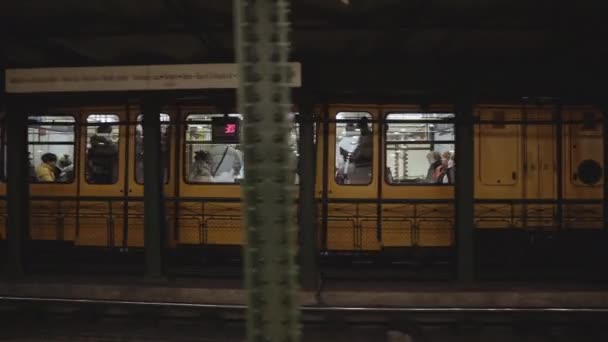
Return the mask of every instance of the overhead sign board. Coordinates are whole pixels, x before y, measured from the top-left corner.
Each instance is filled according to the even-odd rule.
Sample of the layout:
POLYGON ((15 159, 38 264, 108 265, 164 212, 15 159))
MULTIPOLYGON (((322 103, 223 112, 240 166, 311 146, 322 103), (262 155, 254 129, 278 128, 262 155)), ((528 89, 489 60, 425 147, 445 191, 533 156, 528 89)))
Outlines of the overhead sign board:
MULTIPOLYGON (((71 92, 110 91, 194 89, 229 89, 238 87, 238 64, 190 64, 186 65, 121 66, 58 68, 18 69, 7 69, 5 73, 5 88, 7 93, 71 92)), ((301 87, 301 63, 288 63, 292 77, 290 83, 290 87, 301 87)))

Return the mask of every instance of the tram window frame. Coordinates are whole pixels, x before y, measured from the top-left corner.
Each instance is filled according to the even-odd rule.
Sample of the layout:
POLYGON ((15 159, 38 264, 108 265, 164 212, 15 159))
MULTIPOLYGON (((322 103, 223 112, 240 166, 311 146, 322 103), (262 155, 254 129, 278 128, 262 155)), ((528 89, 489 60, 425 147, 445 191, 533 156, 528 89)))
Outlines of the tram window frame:
MULTIPOLYGON (((339 154, 334 152, 334 158, 332 166, 333 168, 333 180, 336 185, 341 186, 368 186, 372 184, 376 175, 374 171, 374 162, 376 153, 378 148, 376 144, 377 135, 374 134, 374 119, 372 114, 367 111, 340 111, 335 114, 335 119, 333 127, 334 143, 333 147, 334 151, 339 147, 340 141, 338 141, 338 125, 343 124, 345 130, 348 123, 353 123, 355 126, 365 118, 367 119, 367 124, 372 136, 371 174, 367 183, 363 183, 347 184, 339 183, 338 175, 339 167, 335 164, 337 163, 339 154), (337 117, 341 114, 364 114, 364 116, 356 119, 341 119, 337 117)), ((359 130, 356 127, 355 130, 359 130)))
MULTIPOLYGON (((387 175, 388 159, 389 145, 419 145, 423 149, 429 152, 434 152, 434 145, 450 145, 453 147, 446 152, 450 152, 452 157, 456 155, 455 118, 455 113, 451 112, 407 112, 393 111, 384 114, 383 135, 383 160, 382 164, 383 178, 385 183, 390 186, 454 186, 456 181, 452 180, 452 183, 426 182, 426 179, 414 179, 408 182, 391 182, 387 175), (420 124, 426 125, 426 139, 420 140, 389 141, 390 123, 395 124, 403 123, 420 124), (440 140, 430 139, 429 135, 430 131, 428 130, 430 124, 446 124, 451 126, 453 140, 440 140), (418 115, 422 118, 402 119, 390 119, 390 115, 418 115), (425 113, 427 115, 432 114, 440 116, 435 118, 424 118, 425 113)), ((403 131, 401 127, 400 132, 408 133, 403 131)), ((442 151, 441 154, 447 151, 442 151)))
MULTIPOLYGON (((290 142, 293 153, 294 151, 295 161, 295 174, 294 185, 299 185, 301 176, 300 171, 300 125, 301 117, 299 112, 289 112, 288 117, 290 121, 290 130, 289 134, 295 133, 295 140, 290 142)), ((316 151, 317 127, 317 123, 313 121, 313 141, 314 151, 316 151)))
MULTIPOLYGON (((211 145, 215 145, 210 140, 199 142, 198 141, 194 142, 187 139, 188 130, 188 118, 194 115, 205 115, 213 117, 225 116, 225 113, 210 113, 190 112, 185 116, 183 141, 184 141, 182 152, 182 161, 184 182, 189 185, 240 185, 243 179, 239 179, 234 182, 192 182, 189 178, 189 169, 191 162, 186 166, 186 159, 189 158, 187 149, 189 145, 202 145, 206 144, 211 145)), ((300 176, 298 167, 299 153, 299 112, 289 112, 288 115, 290 129, 289 134, 295 133, 295 141, 289 141, 290 145, 295 157, 295 172, 296 176, 294 180, 294 185, 298 185, 300 176)), ((212 124, 212 119, 207 120, 193 120, 193 124, 212 124)), ((228 113, 228 117, 238 117, 242 122, 243 118, 243 115, 239 113, 228 113)), ((241 153, 242 168, 246 167, 245 163, 244 152, 241 153)), ((314 135, 315 145, 316 143, 316 130, 314 135)), ((232 144, 216 144, 219 145, 234 145, 232 144)), ((240 129, 242 129, 242 125, 239 125, 240 129)), ((242 145, 241 141, 238 145, 242 145)))
MULTIPOLYGON (((86 115, 84 124, 85 128, 84 157, 84 164, 85 180, 87 184, 100 186, 115 185, 120 182, 121 152, 121 130, 121 121, 119 113, 107 112, 97 112, 95 113, 89 113, 86 115), (113 131, 115 127, 119 128, 116 134, 117 140, 115 143, 116 163, 114 178, 112 182, 91 182, 89 177, 87 175, 89 160, 89 152, 90 138, 96 134, 89 135, 89 128, 94 127, 98 128, 104 124, 109 124, 113 131), (89 122, 90 117, 100 117, 98 116, 115 117, 117 121, 105 122, 89 122)), ((110 133, 110 138, 111 136, 113 133, 110 133)))
MULTIPOLYGON (((212 113, 190 112, 184 117, 183 130, 183 140, 182 157, 183 179, 185 184, 192 185, 240 185, 242 179, 235 178, 235 182, 198 182, 189 180, 189 173, 192 163, 188 154, 188 147, 192 145, 222 145, 227 146, 236 144, 213 144, 211 137, 211 133, 212 117, 222 117, 226 116, 239 118, 242 122, 243 117, 242 114, 236 113, 212 113), (189 128, 189 124, 196 125, 209 125, 209 140, 195 141, 197 140, 188 140, 189 128), (195 115, 209 116, 209 119, 201 120, 197 119, 189 121, 189 118, 195 115), (186 164, 187 159, 189 162, 186 164)), ((244 166, 244 152, 241 155, 242 169, 244 166)), ((242 129, 242 125, 239 125, 239 129, 242 129)))
MULTIPOLYGON (((162 154, 162 145, 161 148, 161 167, 166 168, 165 178, 163 184, 169 184, 171 175, 171 146, 172 124, 170 113, 160 113, 161 131, 161 145, 162 143, 162 126, 166 126, 166 131, 167 135, 166 142, 167 145, 166 150, 167 155, 166 158, 166 165, 162 164, 163 157, 162 154), (163 121, 163 117, 167 117, 168 121, 163 121)), ((142 163, 144 163, 143 148, 144 129, 143 126, 143 114, 138 114, 136 118, 136 122, 134 134, 134 169, 133 176, 134 180, 137 185, 144 185, 144 179, 138 180, 137 173, 137 147, 138 149, 137 130, 140 125, 141 127, 142 135, 141 139, 142 159, 142 163)))
MULTIPOLYGON (((37 161, 32 155, 32 161, 33 175, 29 175, 28 180, 28 184, 73 184, 76 180, 77 162, 78 158, 77 153, 77 145, 78 137, 77 130, 78 124, 76 116, 72 114, 58 113, 51 113, 53 114, 32 115, 28 115, 27 134, 27 141, 28 153, 31 146, 50 146, 54 145, 61 146, 71 146, 72 167, 72 176, 66 181, 61 181, 57 180, 53 181, 33 181, 30 177, 37 177, 36 169, 40 165, 41 161, 37 161), (67 127, 72 126, 72 130, 73 134, 71 142, 66 140, 50 142, 36 142, 30 141, 30 128, 33 126, 44 127, 45 123, 49 126, 62 126, 67 127), (54 118, 69 118, 73 120, 70 122, 44 122, 36 124, 32 123, 33 118, 54 118)), ((61 158, 56 155, 58 163, 61 158)))

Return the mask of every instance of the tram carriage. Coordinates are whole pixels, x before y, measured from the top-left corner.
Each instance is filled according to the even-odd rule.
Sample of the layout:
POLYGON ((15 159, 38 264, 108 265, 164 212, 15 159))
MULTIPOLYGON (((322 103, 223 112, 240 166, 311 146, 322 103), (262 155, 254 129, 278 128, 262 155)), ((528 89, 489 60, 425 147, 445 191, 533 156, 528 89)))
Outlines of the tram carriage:
MULTIPOLYGON (((429 178, 432 152, 448 153, 454 156, 453 167, 458 172, 454 114, 450 106, 330 104, 318 106, 315 125, 316 163, 315 188, 320 249, 328 252, 345 253, 376 252, 392 250, 449 250, 455 243, 454 179, 438 181, 429 178), (367 165, 357 166, 341 153, 362 139, 363 130, 371 134, 372 153, 367 165)), ((602 230, 603 158, 601 112, 592 106, 508 105, 480 105, 475 105, 474 154, 475 227, 480 236, 510 232, 573 230, 584 231, 602 230)), ((33 175, 30 186, 31 210, 30 240, 79 246, 130 249, 143 248, 143 134, 140 109, 135 104, 116 107, 77 107, 55 108, 29 113, 28 145, 34 169, 43 153, 56 153, 63 169, 72 169, 52 183, 37 182, 33 175), (101 136, 114 147, 105 153, 94 153, 93 141, 101 136), (107 165, 101 175, 96 174, 95 163, 107 165)), ((169 247, 239 246, 243 239, 239 176, 212 181, 196 180, 189 177, 198 152, 232 148, 239 154, 239 141, 227 143, 212 140, 214 118, 228 117, 240 120, 240 114, 226 113, 213 107, 175 104, 164 108, 161 114, 162 132, 162 161, 169 247)), ((294 156, 297 156, 297 123, 291 133, 294 156)), ((5 238, 6 211, 0 225, 1 238, 5 238)), ((5 195, 7 185, 4 181, 0 186, 0 195, 5 195)))

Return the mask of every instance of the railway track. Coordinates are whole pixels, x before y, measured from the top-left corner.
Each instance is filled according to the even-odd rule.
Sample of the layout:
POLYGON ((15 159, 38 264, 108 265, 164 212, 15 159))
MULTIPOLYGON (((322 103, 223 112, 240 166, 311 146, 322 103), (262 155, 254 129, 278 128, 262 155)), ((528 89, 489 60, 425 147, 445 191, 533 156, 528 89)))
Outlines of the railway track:
MULTIPOLYGON (((603 341, 608 340, 608 332, 603 329, 608 313, 608 308, 520 308, 396 307, 392 308, 368 307, 307 306, 301 308, 303 327, 303 341, 428 341, 603 341)), ((7 341, 237 341, 243 341, 245 305, 227 305, 176 303, 153 301, 127 301, 24 297, 6 297, 0 297, 0 340, 7 341)))

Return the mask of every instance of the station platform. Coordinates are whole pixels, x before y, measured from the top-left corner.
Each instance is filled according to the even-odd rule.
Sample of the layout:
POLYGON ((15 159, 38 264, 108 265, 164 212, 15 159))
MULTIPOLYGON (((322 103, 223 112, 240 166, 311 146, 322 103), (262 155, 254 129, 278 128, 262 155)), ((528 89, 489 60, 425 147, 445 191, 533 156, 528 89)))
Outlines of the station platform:
MULTIPOLYGON (((410 282, 382 282, 326 281, 319 290, 312 291, 302 290, 299 294, 300 305, 304 308, 317 308, 408 309, 481 309, 486 308, 516 310, 550 309, 555 310, 581 309, 608 311, 608 285, 574 284, 563 285, 532 283, 484 283, 468 286, 443 282, 432 283, 410 282)), ((0 300, 25 298, 76 301, 91 301, 169 305, 185 305, 235 308, 244 307, 246 303, 246 292, 240 279, 188 279, 150 280, 139 277, 32 277, 13 279, 0 279, 0 300)))

